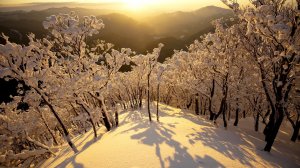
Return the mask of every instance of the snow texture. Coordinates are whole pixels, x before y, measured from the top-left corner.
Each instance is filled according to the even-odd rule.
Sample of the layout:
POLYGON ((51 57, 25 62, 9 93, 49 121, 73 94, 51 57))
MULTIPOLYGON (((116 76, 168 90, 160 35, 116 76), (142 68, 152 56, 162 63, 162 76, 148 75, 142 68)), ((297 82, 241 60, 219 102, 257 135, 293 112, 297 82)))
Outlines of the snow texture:
POLYGON ((300 167, 300 161, 299 155, 300 151, 300 144, 291 142, 289 138, 290 133, 285 130, 292 130, 284 123, 271 153, 267 153, 262 150, 265 144, 261 130, 255 133, 253 126, 254 118, 241 119, 239 127, 233 127, 231 121, 227 130, 218 127, 202 117, 196 116, 186 111, 160 104, 160 123, 155 123, 149 124, 148 117, 145 110, 126 111, 120 114, 120 126, 116 129, 104 134, 104 129, 100 128, 101 136, 95 140, 92 131, 74 139, 75 143, 81 151, 75 156, 68 147, 55 157, 51 158, 44 163, 41 167, 79 167, 92 168, 96 167, 115 168, 123 167, 126 168, 132 167, 149 168, 167 167, 178 168, 189 167, 187 168, 207 167, 300 167))

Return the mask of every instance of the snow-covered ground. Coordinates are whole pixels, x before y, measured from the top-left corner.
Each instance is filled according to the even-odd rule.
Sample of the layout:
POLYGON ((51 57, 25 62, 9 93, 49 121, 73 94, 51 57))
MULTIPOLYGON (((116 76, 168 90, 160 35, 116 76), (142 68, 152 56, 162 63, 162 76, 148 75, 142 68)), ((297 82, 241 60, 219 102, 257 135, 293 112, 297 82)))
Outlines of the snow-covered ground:
MULTIPOLYGON (((154 122, 150 125, 145 110, 122 112, 120 115, 120 126, 116 129, 104 134, 104 128, 99 128, 99 138, 95 140, 92 131, 73 139, 81 151, 74 156, 72 151, 67 147, 56 156, 47 160, 41 167, 59 167, 94 168, 98 167, 109 168, 157 168, 161 167, 182 168, 211 167, 290 167, 300 167, 300 142, 294 143, 289 140, 291 133, 286 131, 288 123, 284 123, 277 139, 270 154, 262 150, 265 144, 262 132, 258 133, 254 131, 253 119, 249 118, 240 120, 239 127, 233 127, 230 120, 228 129, 226 130, 222 127, 221 120, 218 128, 207 120, 176 108, 164 105, 160 105, 160 123, 154 122)), ((153 107, 152 114, 156 112, 153 107)), ((152 120, 156 120, 154 114, 152 120)))

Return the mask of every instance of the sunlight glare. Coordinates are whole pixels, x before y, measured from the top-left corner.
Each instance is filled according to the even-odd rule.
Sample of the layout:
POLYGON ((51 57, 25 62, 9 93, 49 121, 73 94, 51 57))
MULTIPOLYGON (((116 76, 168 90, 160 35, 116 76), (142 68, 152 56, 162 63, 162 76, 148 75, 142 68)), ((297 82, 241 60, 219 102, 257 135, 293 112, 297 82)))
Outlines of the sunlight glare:
POLYGON ((149 6, 149 1, 145 0, 123 0, 127 7, 128 8, 132 10, 139 10, 147 6, 148 4, 149 6))

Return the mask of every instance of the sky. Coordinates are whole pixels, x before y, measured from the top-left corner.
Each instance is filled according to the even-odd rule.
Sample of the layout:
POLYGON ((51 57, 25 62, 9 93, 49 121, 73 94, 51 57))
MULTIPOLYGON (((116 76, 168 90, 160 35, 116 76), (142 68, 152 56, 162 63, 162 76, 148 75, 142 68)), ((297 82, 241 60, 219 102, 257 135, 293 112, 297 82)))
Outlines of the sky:
POLYGON ((23 3, 42 2, 70 2, 89 3, 93 3, 112 2, 120 2, 137 1, 141 1, 152 4, 155 3, 169 3, 171 2, 175 4, 190 3, 194 3, 203 4, 207 3, 212 4, 217 2, 217 4, 219 0, 0 0, 0 3, 3 4, 18 4, 23 3))
MULTIPOLYGON (((196 10, 203 7, 212 5, 221 7, 226 8, 226 6, 219 0, 0 0, 0 10, 7 10, 7 6, 11 9, 7 11, 18 10, 42 10, 47 8, 56 7, 64 7, 64 6, 73 8, 74 7, 90 8, 110 11, 123 13, 136 18, 143 18, 146 16, 150 16, 156 14, 167 12, 182 11, 189 11, 196 10), (29 3, 53 3, 51 2, 57 3, 61 3, 56 5, 52 4, 43 4, 41 8, 41 4, 35 5, 29 3), (66 5, 61 2, 76 2, 74 3, 66 5)), ((250 0, 237 0, 244 4, 250 0)))
MULTIPOLYGON (((116 3, 116 2, 124 5, 124 7, 129 9, 130 10, 142 10, 146 8, 148 9, 151 8, 158 8, 164 10, 172 10, 169 8, 174 8, 177 10, 191 10, 210 5, 220 6, 225 7, 220 0, 0 0, 0 4, 3 5, 12 5, 28 3, 55 2, 67 2, 88 3, 116 3)), ((238 1, 243 3, 249 1, 247 0, 240 0, 238 1)))
MULTIPOLYGON (((228 8, 219 0, 0 0, 0 7, 15 6, 21 7, 21 10, 25 8, 22 7, 30 5, 29 3, 50 3, 55 2, 53 3, 70 2, 76 2, 71 4, 73 6, 65 6, 70 7, 79 7, 86 8, 86 7, 90 8, 113 11, 118 12, 125 13, 129 15, 140 17, 157 13, 166 12, 183 11, 187 11, 196 10, 202 7, 213 5, 225 8, 228 8)), ((249 4, 249 0, 237 0, 240 4, 244 6, 249 4)), ((30 10, 40 10, 36 5, 30 10)), ((46 7, 50 4, 44 5, 42 6, 46 7)), ((59 7, 58 5, 54 7, 59 7)), ((294 0, 287 0, 290 1, 294 0)))

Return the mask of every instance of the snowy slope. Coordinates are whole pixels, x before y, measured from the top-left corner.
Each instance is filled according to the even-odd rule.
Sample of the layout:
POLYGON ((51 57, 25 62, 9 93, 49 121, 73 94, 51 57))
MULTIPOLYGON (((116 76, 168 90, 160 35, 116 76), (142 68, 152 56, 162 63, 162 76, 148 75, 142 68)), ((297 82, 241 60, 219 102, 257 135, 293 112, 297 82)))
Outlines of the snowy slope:
MULTIPOLYGON (((287 167, 291 168, 300 166, 300 143, 293 143, 289 141, 290 134, 283 131, 280 132, 280 140, 275 142, 274 147, 271 153, 267 153, 261 150, 265 146, 262 133, 257 133, 253 131, 253 120, 249 118, 240 121, 240 127, 236 128, 230 125, 226 131, 220 126, 218 128, 207 120, 189 113, 183 113, 182 110, 164 105, 160 105, 161 122, 149 124, 146 111, 133 111, 123 112, 120 116, 120 126, 110 132, 103 134, 104 129, 98 130, 103 136, 94 141, 92 132, 88 132, 87 134, 76 139, 76 143, 79 147, 80 151, 77 155, 73 155, 69 149, 62 150, 56 157, 51 158, 44 163, 41 167, 82 167, 93 168, 97 167, 110 168, 157 168, 162 167, 183 168, 206 167, 287 167)), ((152 113, 156 112, 153 108, 152 113)))

